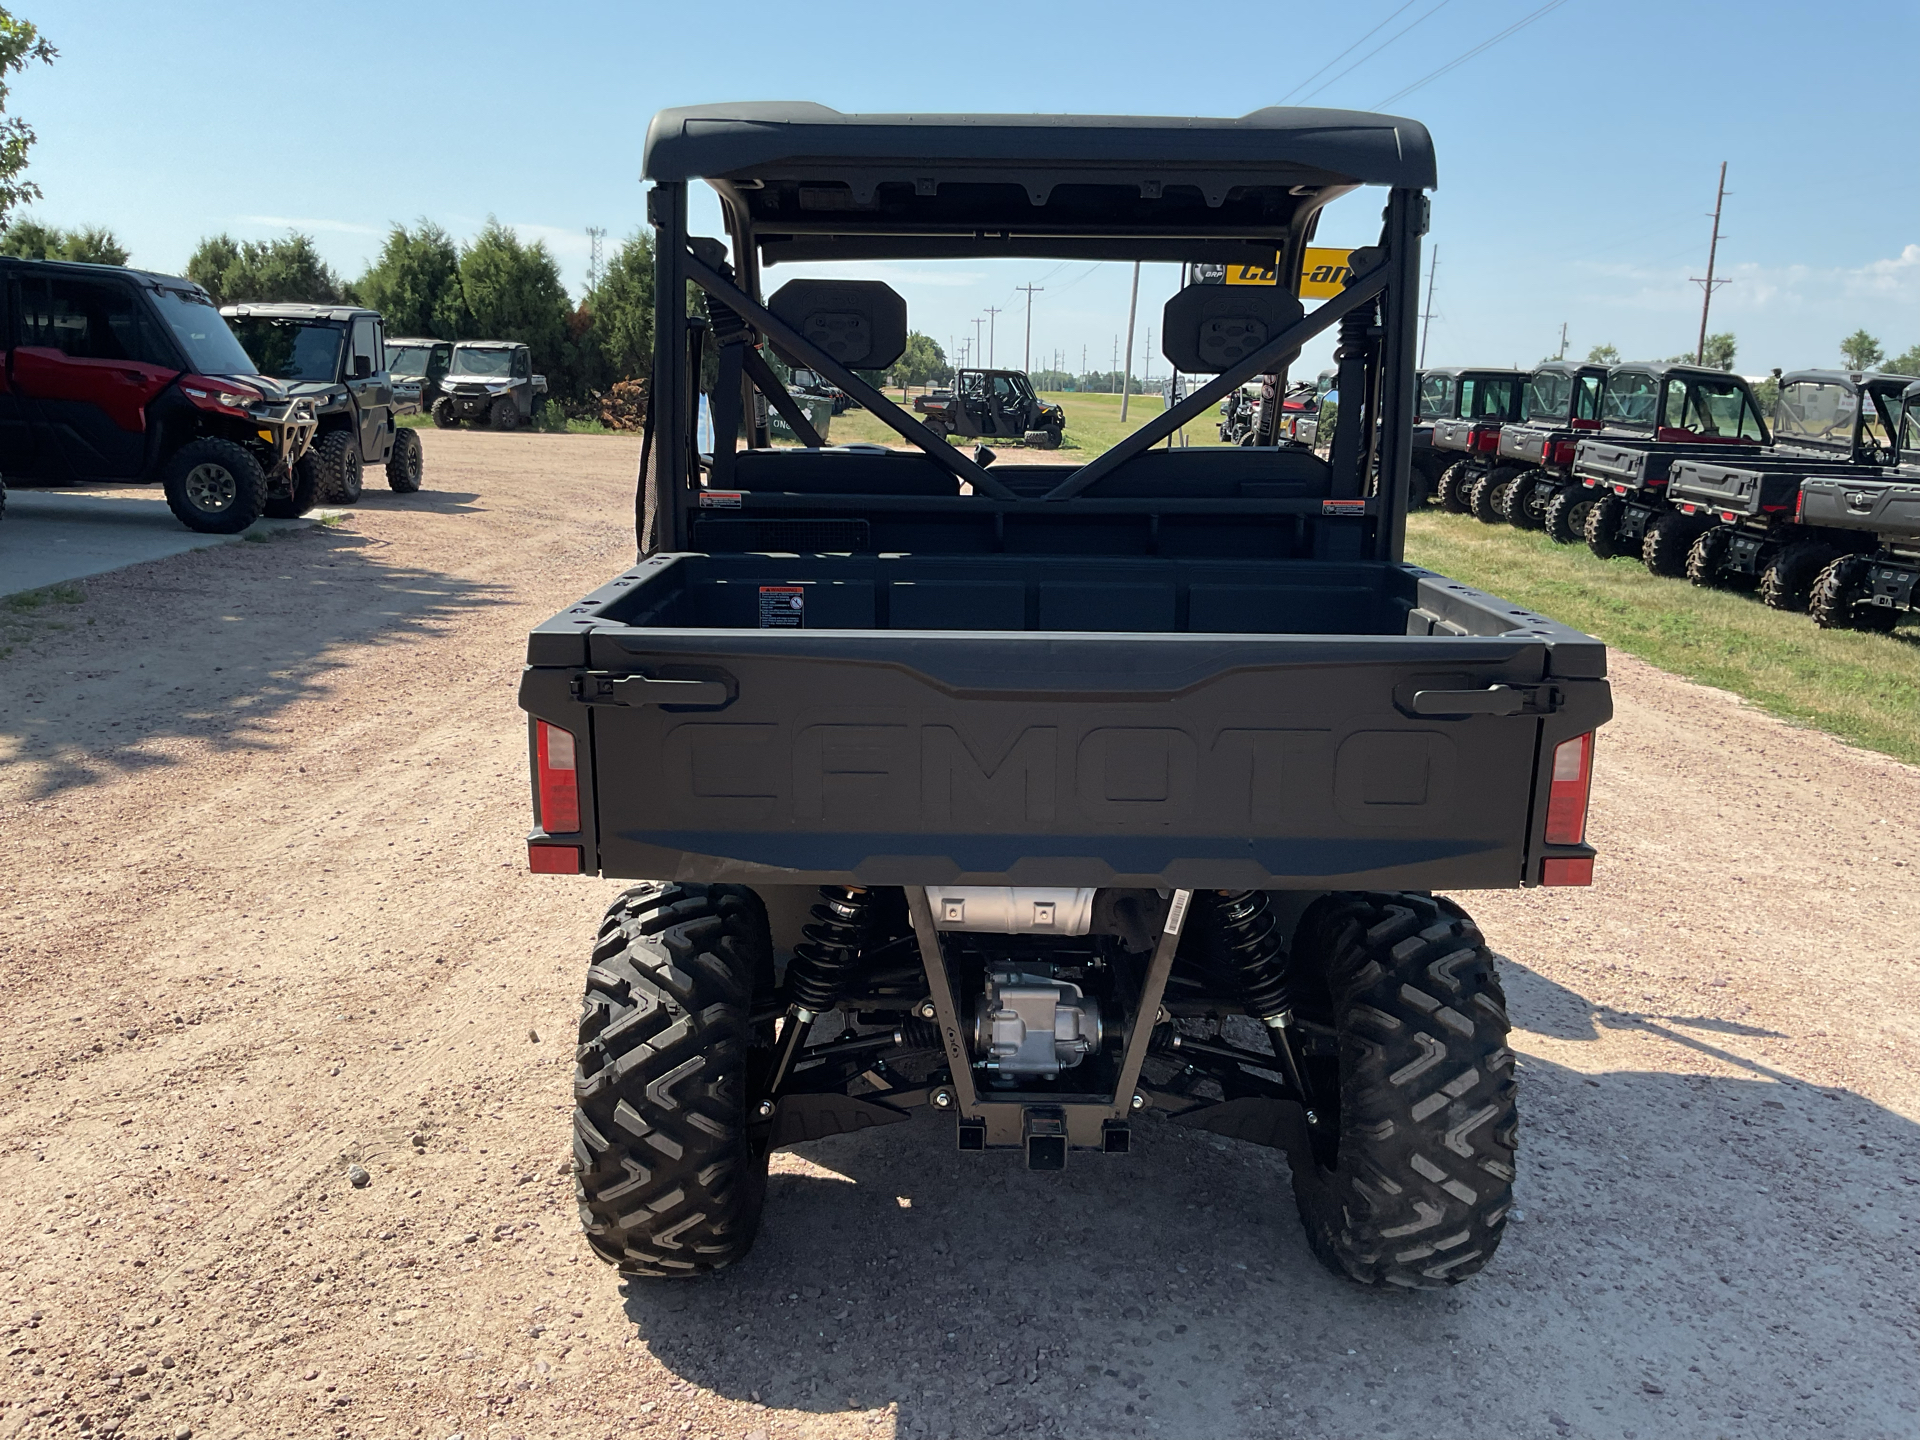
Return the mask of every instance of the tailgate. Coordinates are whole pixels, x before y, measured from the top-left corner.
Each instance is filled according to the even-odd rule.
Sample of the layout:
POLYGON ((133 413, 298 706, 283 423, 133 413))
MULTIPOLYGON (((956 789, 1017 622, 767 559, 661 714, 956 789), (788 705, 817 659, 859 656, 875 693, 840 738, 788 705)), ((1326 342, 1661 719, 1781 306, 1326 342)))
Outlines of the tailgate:
MULTIPOLYGON (((588 737, 598 868, 609 877, 811 883, 1423 889, 1509 887, 1537 880, 1542 819, 1533 805, 1553 743, 1594 728, 1611 713, 1606 682, 1592 674, 1550 675, 1551 643, 1528 633, 1482 638, 1449 633, 1437 602, 1414 619, 1441 632, 1407 637, 662 630, 604 626, 587 635, 588 671, 529 669, 521 693, 529 711, 588 737), (663 687, 616 683, 629 677, 707 681, 710 704, 662 704, 663 687)), ((1575 669, 1599 669, 1590 641, 1575 669)))
POLYGON ((1920 539, 1920 483, 1838 478, 1810 478, 1802 485, 1801 522, 1810 526, 1823 526, 1870 531, 1890 539, 1906 541, 1920 539))
POLYGON ((1801 478, 1798 472, 1772 472, 1759 469, 1687 460, 1675 461, 1669 481, 1668 497, 1684 509, 1695 507, 1727 516, 1753 516, 1792 509, 1801 478))
POLYGON ((1468 420, 1445 420, 1434 422, 1431 443, 1434 449, 1462 452, 1468 451, 1470 446, 1470 435, 1475 422, 1468 420))

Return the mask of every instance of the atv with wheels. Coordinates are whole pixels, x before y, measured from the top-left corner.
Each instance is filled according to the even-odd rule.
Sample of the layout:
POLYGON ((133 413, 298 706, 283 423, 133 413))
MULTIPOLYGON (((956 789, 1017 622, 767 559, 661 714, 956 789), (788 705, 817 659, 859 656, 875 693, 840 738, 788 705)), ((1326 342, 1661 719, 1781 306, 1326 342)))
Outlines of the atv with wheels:
POLYGON ((1043 449, 1059 449, 1066 425, 1063 407, 1040 400, 1025 372, 1005 370, 958 369, 951 387, 914 398, 913 406, 929 429, 951 436, 1016 440, 1043 449))
POLYGON ((1562 491, 1581 488, 1571 469, 1579 437, 1601 429, 1600 404, 1608 370, 1603 365, 1556 361, 1544 363, 1533 372, 1526 385, 1521 422, 1501 426, 1497 450, 1499 464, 1517 466, 1519 471, 1499 498, 1499 516, 1518 529, 1546 529, 1558 543, 1567 544, 1582 538, 1586 505, 1563 505, 1558 526, 1548 524, 1549 511, 1562 491))
MULTIPOLYGON (((1485 518, 1486 501, 1475 511, 1473 494, 1480 481, 1498 467, 1493 458, 1502 424, 1520 418, 1526 371, 1446 367, 1421 373, 1421 406, 1428 438, 1426 469, 1434 472, 1430 492, 1441 508, 1453 513, 1476 513, 1485 518)), ((1415 466, 1422 469, 1417 440, 1415 466)), ((1511 475, 1510 471, 1500 477, 1502 485, 1511 475)))
POLYGON ((1613 367, 1600 397, 1600 431, 1576 442, 1573 474, 1596 501, 1586 512, 1585 534, 1590 550, 1600 558, 1638 554, 1655 574, 1681 576, 1693 542, 1710 522, 1674 509, 1665 492, 1672 464, 1687 457, 1737 460, 1762 453, 1772 442, 1752 392, 1742 376, 1689 364, 1633 364, 1613 367))
POLYGON ((287 508, 303 503, 355 504, 361 498, 364 466, 385 465, 392 490, 418 490, 421 472, 419 436, 395 423, 397 415, 411 406, 396 400, 379 312, 350 305, 252 302, 225 306, 221 312, 261 369, 314 407, 319 432, 297 471, 287 508))
POLYGON ((430 414, 442 391, 441 387, 451 363, 452 342, 425 338, 387 337, 385 344, 386 367, 391 377, 397 414, 430 414))
POLYGON ((1874 478, 1809 476, 1801 481, 1799 518, 1804 525, 1866 537, 1862 551, 1835 558, 1814 580, 1808 608, 1818 626, 1890 632, 1906 613, 1920 611, 1920 381, 1903 391, 1893 465, 1874 478))
POLYGON ((1697 584, 1757 586, 1762 599, 1775 608, 1805 610, 1816 576, 1837 557, 1874 548, 1866 531, 1813 524, 1804 518, 1800 487, 1813 477, 1872 479, 1893 463, 1902 392, 1913 382, 1909 377, 1828 371, 1803 371, 1781 376, 1773 423, 1776 446, 1767 456, 1738 461, 1681 460, 1673 464, 1667 490, 1670 504, 1681 512, 1722 522, 1699 541, 1687 573, 1697 584))
POLYGON ((541 397, 549 391, 545 375, 534 374, 528 345, 496 341, 463 341, 455 343, 440 397, 433 402, 429 411, 436 427, 451 428, 463 422, 498 430, 511 430, 532 420, 541 397))
POLYGON ((1140 1129, 1169 1123, 1286 1151, 1311 1249, 1334 1273, 1383 1289, 1460 1284, 1492 1259, 1512 1204, 1518 1103, 1505 1006, 1489 945, 1453 896, 1467 890, 1592 883, 1585 823, 1596 730, 1612 713, 1599 641, 1404 561, 1420 244, 1435 169, 1425 128, 1395 117, 1270 108, 1234 121, 1012 116, 851 117, 801 104, 699 107, 657 115, 645 158, 659 297, 651 394, 658 441, 642 460, 638 562, 532 633, 520 686, 533 772, 532 871, 639 881, 608 909, 587 964, 575 1083, 575 1182, 589 1246, 641 1277, 696 1277, 741 1259, 760 1225, 771 1151, 931 1113, 980 1166, 1122 1163, 1140 1129), (826 254, 927 265, 1033 252, 1067 260, 1251 256, 1285 277, 1323 207, 1360 184, 1387 190, 1378 244, 1355 251, 1343 290, 1308 313, 1292 285, 1189 285, 1168 300, 1157 327, 1169 366, 1197 380, 1192 392, 1093 460, 986 467, 866 382, 906 348, 906 302, 882 281, 796 278, 765 295, 770 267, 826 254), (1337 330, 1341 402, 1326 457, 1297 445, 1163 448, 1229 394, 1337 330), (766 345, 840 386, 899 437, 895 445, 828 446, 763 356, 766 345), (731 244, 687 233, 693 179, 715 189, 731 244), (764 408, 780 411, 800 445, 768 445, 764 408), (1222 206, 1193 204, 1225 165, 1235 179, 1222 206), (707 297, 698 344, 682 298, 691 283, 707 297), (694 439, 710 400, 712 453, 694 439))
POLYGON ((298 469, 317 427, 312 403, 258 370, 201 287, 188 280, 111 266, 5 258, 0 265, 14 311, 0 394, 0 471, 14 481, 158 483, 180 523, 203 533, 238 534, 264 515, 286 514, 299 492, 298 469))

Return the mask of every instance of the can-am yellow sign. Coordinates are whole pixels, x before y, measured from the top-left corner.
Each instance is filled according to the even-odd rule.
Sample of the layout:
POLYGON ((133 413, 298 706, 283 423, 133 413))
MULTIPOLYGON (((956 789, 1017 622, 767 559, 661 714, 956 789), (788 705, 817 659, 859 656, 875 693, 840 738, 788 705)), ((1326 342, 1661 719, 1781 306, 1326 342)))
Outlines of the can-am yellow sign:
MULTIPOLYGON (((1350 265, 1351 249, 1308 247, 1304 254, 1299 292, 1301 298, 1328 298, 1339 294, 1352 273, 1350 265)), ((1232 285, 1273 285, 1277 283, 1277 264, 1262 267, 1255 265, 1228 265, 1225 271, 1225 283, 1232 285)))

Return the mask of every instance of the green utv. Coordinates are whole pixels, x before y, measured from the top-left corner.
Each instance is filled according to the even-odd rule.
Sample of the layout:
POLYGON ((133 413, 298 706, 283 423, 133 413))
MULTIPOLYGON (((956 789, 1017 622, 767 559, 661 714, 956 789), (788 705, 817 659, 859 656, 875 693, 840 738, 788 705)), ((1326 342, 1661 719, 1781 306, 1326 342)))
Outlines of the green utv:
POLYGON ((1447 1287, 1487 1265, 1506 1227, 1516 1174, 1516 1082, 1495 955, 1457 897, 1468 890, 1591 883, 1585 825, 1596 729, 1612 714, 1604 647, 1588 635, 1404 561, 1420 249, 1436 169, 1426 129, 1390 115, 1270 108, 1236 119, 841 114, 809 103, 668 109, 653 120, 644 165, 658 266, 652 438, 639 477, 637 561, 531 633, 518 699, 528 714, 535 873, 625 878, 588 957, 574 1084, 574 1178, 589 1247, 636 1276, 697 1276, 745 1256, 761 1223, 770 1151, 913 1118, 986 1167, 1111 1164, 1180 1125, 1286 1151, 1309 1245, 1334 1272, 1371 1286, 1447 1287), (1095 459, 986 467, 860 378, 894 363, 907 342, 907 302, 878 279, 770 279, 781 266, 819 261, 975 265, 987 257, 1243 265, 1296 277, 1325 205, 1362 186, 1348 224, 1380 225, 1342 292, 1308 312, 1287 285, 1188 285, 1156 317, 1168 364, 1201 384, 1095 459), (1339 411, 1326 458, 1302 446, 1163 447, 1249 381, 1280 393, 1302 345, 1337 330, 1339 411), (835 383, 899 437, 893 445, 825 445, 773 371, 761 345, 835 383), (725 238, 688 233, 694 179, 717 192, 725 238), (803 443, 770 445, 768 406, 803 443), (696 441, 705 398, 717 444, 696 441))

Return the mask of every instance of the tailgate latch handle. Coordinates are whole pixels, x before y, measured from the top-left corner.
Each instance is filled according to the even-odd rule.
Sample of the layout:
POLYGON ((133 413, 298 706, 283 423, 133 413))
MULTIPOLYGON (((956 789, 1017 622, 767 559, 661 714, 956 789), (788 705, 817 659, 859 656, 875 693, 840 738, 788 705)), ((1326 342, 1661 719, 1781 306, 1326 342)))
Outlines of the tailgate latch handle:
POLYGON ((1468 690, 1419 690, 1412 697, 1411 710, 1415 715, 1436 717, 1477 715, 1510 716, 1526 713, 1550 713, 1559 708, 1560 692, 1555 686, 1514 686, 1495 684, 1482 689, 1468 690))
POLYGON ((575 677, 573 684, 574 698, 582 702, 634 706, 654 704, 721 707, 733 699, 730 685, 718 679, 677 679, 653 677, 642 674, 620 675, 589 672, 575 677))

